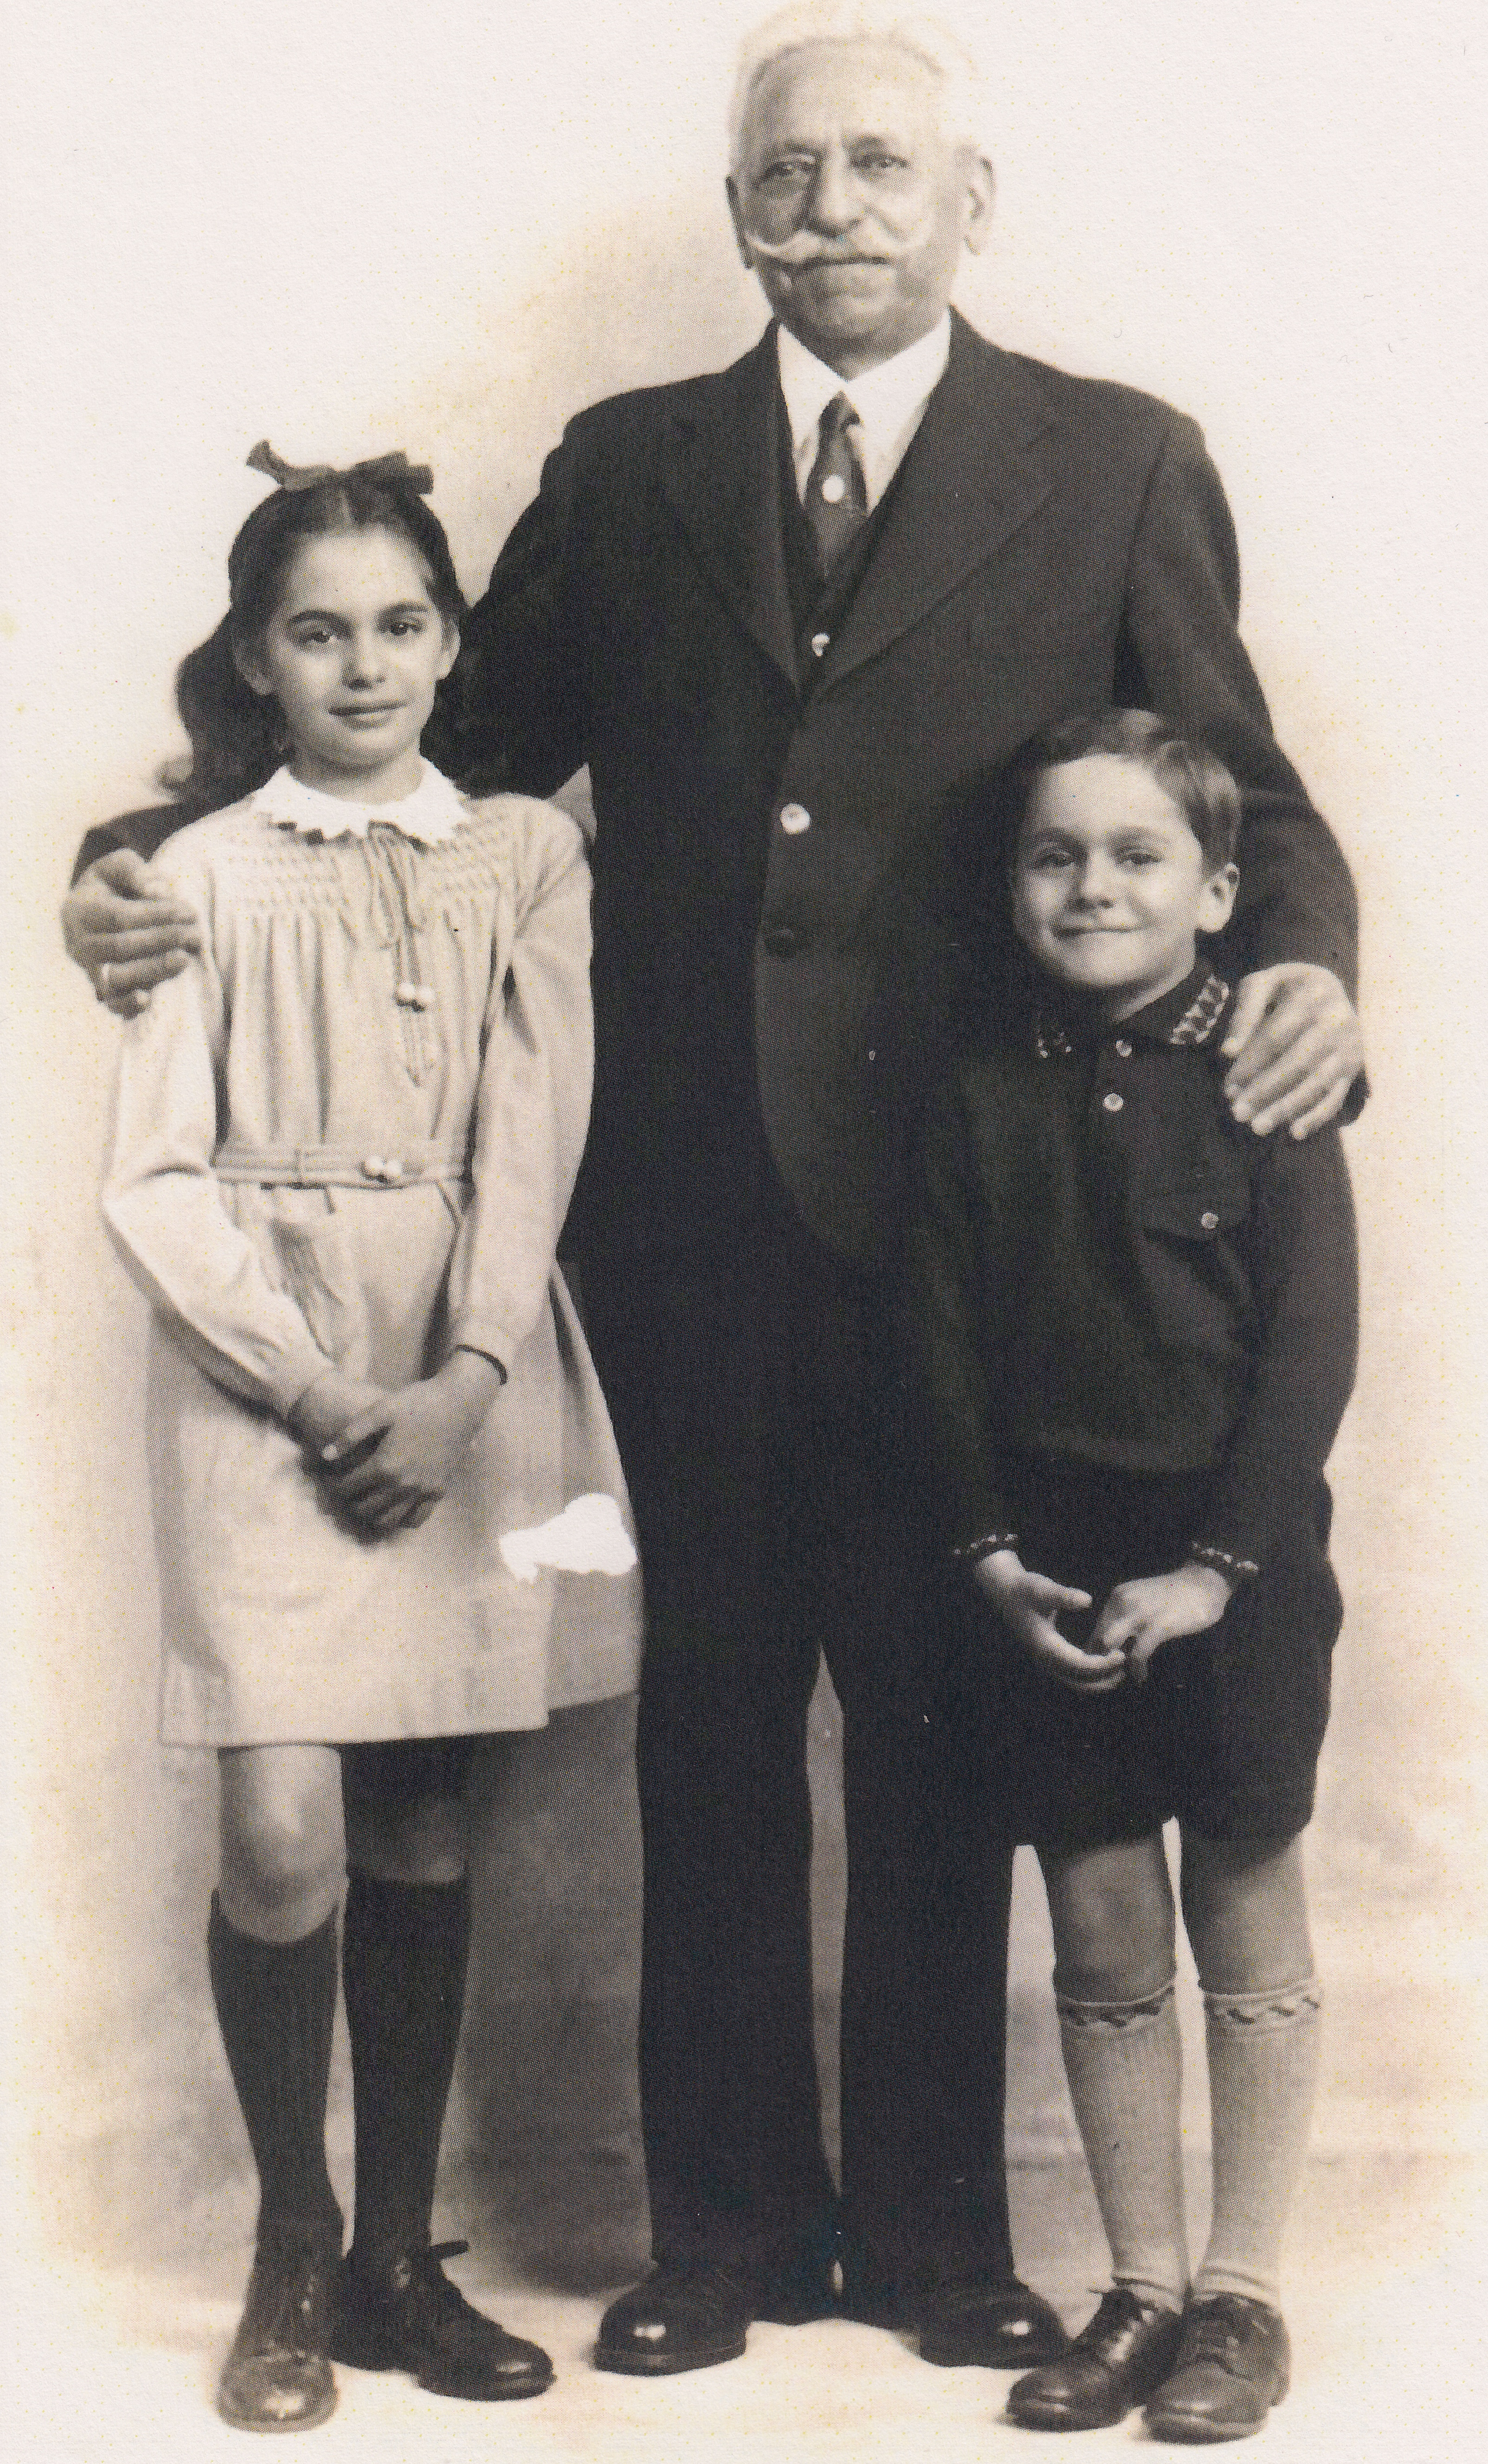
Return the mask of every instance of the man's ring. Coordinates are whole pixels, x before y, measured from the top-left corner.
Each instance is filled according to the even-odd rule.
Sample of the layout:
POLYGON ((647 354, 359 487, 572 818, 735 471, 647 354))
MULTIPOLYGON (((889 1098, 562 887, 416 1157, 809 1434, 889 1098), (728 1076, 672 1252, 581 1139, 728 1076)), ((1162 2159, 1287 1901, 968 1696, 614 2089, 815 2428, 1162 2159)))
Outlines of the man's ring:
POLYGON ((101 1002, 106 1003, 111 996, 112 962, 104 960, 98 966, 97 981, 97 998, 101 1002))

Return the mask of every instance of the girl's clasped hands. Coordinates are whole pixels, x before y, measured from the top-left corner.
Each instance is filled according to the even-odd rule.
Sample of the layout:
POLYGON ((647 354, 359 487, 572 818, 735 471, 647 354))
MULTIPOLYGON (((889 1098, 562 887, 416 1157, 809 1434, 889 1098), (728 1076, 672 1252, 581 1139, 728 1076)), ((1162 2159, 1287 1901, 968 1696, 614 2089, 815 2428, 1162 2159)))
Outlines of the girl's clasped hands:
POLYGON ((290 1414, 290 1428, 305 1446, 308 1464, 331 1503, 365 1536, 382 1538, 425 1523, 438 1504, 505 1377, 500 1366, 485 1354, 459 1348, 434 1375, 393 1391, 334 1370, 317 1378, 290 1414))

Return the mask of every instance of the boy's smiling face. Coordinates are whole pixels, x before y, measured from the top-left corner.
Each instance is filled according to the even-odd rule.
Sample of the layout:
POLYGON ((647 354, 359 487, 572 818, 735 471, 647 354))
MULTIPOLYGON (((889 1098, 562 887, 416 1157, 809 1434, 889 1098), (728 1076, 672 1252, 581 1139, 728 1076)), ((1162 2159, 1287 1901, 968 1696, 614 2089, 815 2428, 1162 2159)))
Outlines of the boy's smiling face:
POLYGON ((1233 910, 1237 875, 1233 864, 1211 865, 1180 806, 1142 765, 1119 755, 1093 754, 1044 772, 1035 784, 1013 867, 1014 923, 1018 935, 1045 973, 1094 999, 1110 1019, 1127 1017, 1182 981, 1193 966, 1197 933, 1221 929, 1233 910))

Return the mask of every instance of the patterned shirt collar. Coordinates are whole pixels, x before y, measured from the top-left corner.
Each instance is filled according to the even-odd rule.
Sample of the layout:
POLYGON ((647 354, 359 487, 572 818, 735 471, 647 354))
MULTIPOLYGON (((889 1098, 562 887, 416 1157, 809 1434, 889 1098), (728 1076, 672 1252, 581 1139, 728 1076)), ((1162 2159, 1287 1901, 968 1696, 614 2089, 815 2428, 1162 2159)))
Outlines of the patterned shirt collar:
POLYGON ((436 846, 451 838, 467 820, 466 805, 450 781, 426 759, 417 787, 408 796, 371 803, 335 797, 296 780, 288 766, 282 767, 250 798, 250 808, 268 824, 293 830, 300 835, 327 840, 347 836, 365 838, 373 823, 390 826, 425 846, 436 846))
POLYGON ((1103 1042, 1128 1041, 1166 1046, 1202 1046, 1211 1043, 1221 1030, 1232 1003, 1231 986, 1202 961, 1182 982, 1127 1019, 1116 1023, 1097 1016, 1088 1004, 1061 998, 1057 988, 1043 981, 1038 988, 1033 1016, 1035 1047, 1039 1059, 1067 1058, 1103 1042))

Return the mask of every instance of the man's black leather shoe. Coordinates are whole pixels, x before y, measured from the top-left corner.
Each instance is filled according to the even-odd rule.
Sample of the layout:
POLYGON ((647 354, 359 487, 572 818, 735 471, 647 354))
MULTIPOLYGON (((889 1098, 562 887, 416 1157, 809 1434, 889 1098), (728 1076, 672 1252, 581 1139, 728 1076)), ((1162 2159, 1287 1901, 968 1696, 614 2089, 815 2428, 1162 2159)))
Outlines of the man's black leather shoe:
POLYGON ((1173 2364, 1146 2409, 1144 2422, 1151 2438, 1168 2443, 1217 2443, 1254 2434, 1264 2423, 1269 2408, 1286 2394, 1290 2382, 1290 2343, 1279 2311, 1256 2299, 1226 2293, 1193 2301, 1184 2315, 1181 2339, 1173 2364))
POLYGON ((1019 2369, 1059 2359, 1068 2348, 1068 2339, 1054 2307, 1014 2277, 1000 2277, 947 2283, 924 2297, 915 2307, 922 2359, 940 2366, 977 2365, 1000 2369, 1019 2369))
POLYGON ((358 2281, 349 2260, 343 2263, 332 2350, 336 2360, 365 2370, 405 2370, 430 2392, 473 2401, 519 2399, 541 2394, 553 2382, 551 2358, 536 2344, 512 2335, 470 2305, 445 2275, 441 2261, 467 2249, 465 2242, 450 2242, 419 2249, 399 2258, 378 2282, 358 2281))
POLYGON ((598 2369, 624 2374, 659 2377, 710 2366, 743 2355, 749 2322, 758 2315, 763 2287, 758 2272, 724 2262, 659 2262, 648 2277, 612 2301, 602 2319, 593 2359, 598 2369))
POLYGON ((1020 2378, 1009 2392, 1007 2416, 1020 2426, 1049 2431, 1085 2431, 1115 2425, 1157 2387, 1171 2367, 1183 2326, 1179 2313, 1144 2300, 1128 2288, 1118 2286, 1105 2293, 1094 2315, 1061 2358, 1020 2378))

